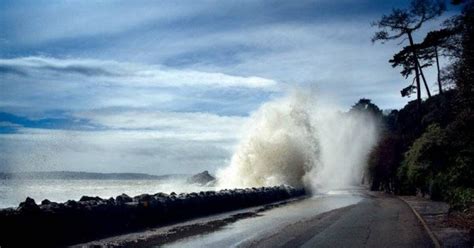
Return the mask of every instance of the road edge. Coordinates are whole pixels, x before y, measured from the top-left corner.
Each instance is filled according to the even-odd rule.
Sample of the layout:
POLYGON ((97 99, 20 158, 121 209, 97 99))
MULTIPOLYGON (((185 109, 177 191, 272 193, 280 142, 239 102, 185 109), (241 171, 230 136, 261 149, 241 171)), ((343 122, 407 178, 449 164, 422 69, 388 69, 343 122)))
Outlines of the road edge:
POLYGON ((399 196, 396 197, 401 200, 405 203, 405 204, 409 206, 409 207, 418 219, 423 226, 426 232, 427 232, 435 247, 436 248, 441 248, 440 242, 439 241, 436 237, 433 232, 426 223, 419 213, 410 205, 408 201, 399 196))
POLYGON ((79 248, 88 247, 149 247, 161 246, 172 243, 179 240, 199 235, 207 234, 234 222, 244 219, 256 217, 261 213, 268 210, 303 200, 308 198, 307 194, 302 196, 295 197, 284 200, 253 207, 246 208, 198 217, 168 225, 158 226, 133 232, 121 234, 81 243, 71 245, 67 247, 75 247, 79 248), (214 217, 217 217, 202 225, 194 223, 194 221, 204 218, 214 217), (169 229, 163 232, 157 232, 157 229, 169 229))

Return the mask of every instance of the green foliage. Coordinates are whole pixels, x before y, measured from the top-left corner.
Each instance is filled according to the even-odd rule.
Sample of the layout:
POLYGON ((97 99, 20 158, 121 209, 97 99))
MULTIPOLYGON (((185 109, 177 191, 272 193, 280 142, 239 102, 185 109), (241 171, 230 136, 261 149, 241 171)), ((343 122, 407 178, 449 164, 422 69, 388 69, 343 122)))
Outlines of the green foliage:
POLYGON ((460 59, 456 62, 458 63, 456 74, 455 82, 460 94, 460 104, 467 108, 474 109, 474 1, 470 0, 471 1, 465 1, 463 8, 462 14, 455 18, 455 25, 459 28, 461 36, 461 44, 462 50, 460 59))
MULTIPOLYGON (((424 101, 417 95, 417 101, 412 101, 399 111, 393 111, 388 115, 382 117, 384 129, 382 137, 369 156, 369 174, 371 178, 373 190, 383 190, 400 194, 414 194, 418 192, 429 194, 432 199, 446 201, 455 209, 465 209, 473 204, 474 196, 474 56, 474 0, 455 1, 462 6, 462 13, 447 20, 440 29, 429 33, 421 44, 415 44, 411 40, 410 45, 395 55, 390 62, 395 66, 402 66, 404 75, 408 75, 420 64, 415 64, 415 58, 430 65, 436 55, 448 56, 452 59, 450 66, 450 80, 456 87, 424 101)), ((441 1, 412 0, 409 9, 395 10, 389 15, 385 15, 375 24, 379 29, 373 40, 388 41, 406 36, 411 39, 411 33, 420 28, 421 24, 439 15, 445 9, 441 1)), ((368 105, 362 100, 352 108, 358 109, 368 105)), ((410 93, 410 86, 402 94, 410 93)), ((417 78, 417 90, 421 89, 417 78)))
POLYGON ((375 117, 380 117, 382 116, 382 112, 378 106, 373 103, 372 103, 370 99, 362 98, 356 104, 352 106, 351 110, 348 112, 356 112, 354 111, 362 112, 366 112, 371 114, 375 117))
POLYGON ((399 173, 399 177, 407 178, 409 184, 416 188, 420 189, 422 194, 428 193, 434 176, 446 165, 446 160, 447 154, 445 154, 447 144, 446 143, 446 134, 437 123, 429 126, 423 135, 415 141, 411 147, 405 154, 405 158, 402 163, 402 166, 399 173))
POLYGON ((452 189, 447 192, 447 197, 446 197, 451 206, 451 208, 461 210, 467 209, 472 202, 474 198, 474 190, 471 188, 458 187, 453 189, 452 189))
POLYGON ((406 78, 413 74, 416 68, 415 63, 415 59, 413 55, 413 50, 417 51, 417 55, 420 63, 420 68, 424 69, 425 68, 433 65, 434 61, 434 56, 432 57, 425 51, 426 49, 420 44, 415 44, 412 46, 407 46, 397 53, 392 56, 394 57, 388 61, 391 63, 393 68, 397 67, 401 67, 403 68, 400 73, 406 78))
MULTIPOLYGON (((446 144, 446 135, 444 130, 437 124, 431 124, 426 130, 421 137, 416 140, 415 141, 410 149, 405 155, 405 161, 402 163, 410 168, 419 168, 414 171, 424 170, 429 169, 427 170, 439 169, 440 165, 443 161, 445 156, 444 151, 446 144)), ((410 174, 410 169, 408 173, 410 174)))
POLYGON ((453 208, 464 209, 473 201, 474 175, 474 157, 473 132, 470 127, 473 123, 473 119, 472 114, 459 114, 457 118, 444 129, 438 124, 431 124, 419 138, 415 140, 409 150, 405 153, 402 165, 398 170, 398 178, 401 182, 400 187, 400 193, 412 194, 415 189, 424 194, 429 194, 433 200, 444 200, 450 203, 453 208))
POLYGON ((383 117, 384 131, 378 145, 374 148, 369 157, 369 174, 371 178, 371 190, 382 190, 399 194, 414 194, 418 192, 430 195, 431 199, 449 202, 453 208, 463 209, 468 206, 472 200, 472 194, 465 192, 471 192, 474 187, 474 127, 474 111, 469 109, 460 109, 456 104, 459 95, 456 90, 447 91, 442 95, 437 95, 423 102, 422 106, 423 112, 420 123, 416 121, 416 104, 410 103, 399 111, 393 111, 388 115, 383 117))

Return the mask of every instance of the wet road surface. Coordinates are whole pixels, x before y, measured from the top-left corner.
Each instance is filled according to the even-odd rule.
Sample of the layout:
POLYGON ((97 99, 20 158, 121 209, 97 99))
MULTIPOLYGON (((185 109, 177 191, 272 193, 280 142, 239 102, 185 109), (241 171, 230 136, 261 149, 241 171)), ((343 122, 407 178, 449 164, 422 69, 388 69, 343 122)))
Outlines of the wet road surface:
POLYGON ((89 243, 86 245, 113 245, 135 247, 203 247, 209 248, 216 247, 433 247, 432 242, 421 224, 408 206, 402 201, 395 197, 383 194, 376 194, 357 189, 330 192, 326 194, 291 202, 285 204, 247 209, 193 220, 166 227, 152 229, 142 232, 123 235, 89 243))
POLYGON ((429 237, 416 217, 408 206, 397 198, 381 194, 371 195, 341 192, 343 194, 335 194, 313 198, 271 210, 259 217, 242 220, 212 233, 195 236, 166 245, 166 247, 432 247, 433 245, 429 237))

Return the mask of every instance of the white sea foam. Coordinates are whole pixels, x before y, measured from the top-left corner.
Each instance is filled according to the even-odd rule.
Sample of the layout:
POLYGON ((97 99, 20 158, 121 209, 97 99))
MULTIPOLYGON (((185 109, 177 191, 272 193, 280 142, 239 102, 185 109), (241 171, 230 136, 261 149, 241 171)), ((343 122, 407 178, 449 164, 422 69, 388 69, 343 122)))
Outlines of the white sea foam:
POLYGON ((271 186, 281 184, 287 184, 298 187, 304 187, 312 191, 323 191, 360 184, 364 173, 368 154, 377 141, 378 131, 378 125, 371 115, 359 112, 341 113, 334 108, 317 101, 315 95, 301 90, 297 90, 284 97, 264 104, 252 115, 246 128, 247 132, 236 149, 228 166, 217 171, 218 186, 223 188, 238 187, 271 186))

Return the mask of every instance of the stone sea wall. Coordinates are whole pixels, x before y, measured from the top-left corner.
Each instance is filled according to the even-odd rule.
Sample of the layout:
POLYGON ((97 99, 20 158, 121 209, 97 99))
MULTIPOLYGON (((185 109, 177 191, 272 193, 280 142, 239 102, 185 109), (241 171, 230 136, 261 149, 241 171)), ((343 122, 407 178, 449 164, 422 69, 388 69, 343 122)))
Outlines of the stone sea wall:
POLYGON ((106 199, 84 196, 78 201, 71 200, 64 203, 57 203, 44 200, 38 206, 33 199, 28 198, 16 208, 0 209, 0 247, 15 247, 27 245, 42 246, 61 246, 83 242, 114 235, 138 230, 149 227, 162 225, 200 216, 270 203, 304 195, 304 190, 281 185, 283 186, 212 191, 194 193, 178 194, 172 193, 144 194, 132 197, 123 194, 114 198, 106 199))

